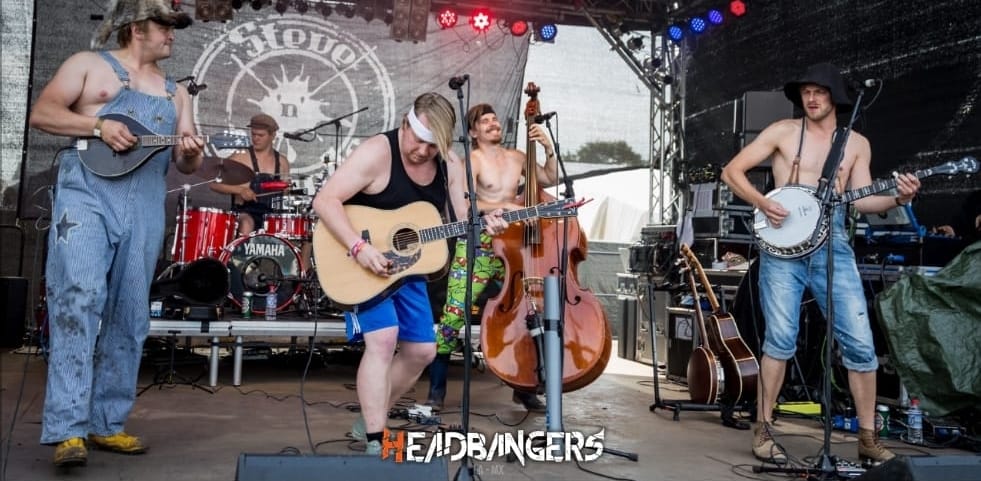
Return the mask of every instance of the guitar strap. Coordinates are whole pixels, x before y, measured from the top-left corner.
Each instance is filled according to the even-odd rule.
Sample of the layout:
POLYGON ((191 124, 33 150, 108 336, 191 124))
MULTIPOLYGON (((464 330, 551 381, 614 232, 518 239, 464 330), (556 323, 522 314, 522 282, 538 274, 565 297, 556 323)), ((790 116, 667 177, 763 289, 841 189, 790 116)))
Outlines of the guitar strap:
POLYGON ((802 117, 800 137, 797 151, 794 159, 788 184, 799 184, 799 165, 801 160, 801 156, 805 133, 806 117, 802 117))

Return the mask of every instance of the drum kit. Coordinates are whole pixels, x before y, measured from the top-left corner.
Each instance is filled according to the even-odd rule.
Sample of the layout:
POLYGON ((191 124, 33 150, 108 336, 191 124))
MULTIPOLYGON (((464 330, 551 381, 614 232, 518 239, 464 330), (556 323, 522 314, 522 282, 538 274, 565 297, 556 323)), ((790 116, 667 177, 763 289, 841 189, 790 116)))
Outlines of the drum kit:
MULTIPOLYGON (((317 218, 311 207, 313 196, 304 188, 294 188, 293 183, 282 181, 263 183, 264 191, 256 196, 277 195, 271 202, 272 211, 265 215, 261 228, 238 238, 238 213, 211 207, 189 207, 188 194, 192 188, 215 182, 233 185, 250 183, 255 173, 246 165, 216 157, 206 157, 202 166, 194 175, 207 180, 196 184, 186 184, 170 192, 179 192, 179 208, 170 256, 172 263, 158 278, 156 283, 165 284, 189 285, 187 277, 194 276, 195 292, 176 293, 186 301, 197 303, 220 304, 228 301, 240 310, 247 293, 251 293, 256 301, 251 307, 251 313, 265 315, 266 302, 258 301, 275 289, 277 312, 293 309, 309 316, 322 312, 336 313, 321 289, 313 266, 304 261, 303 246, 311 242, 317 218), (221 291, 217 298, 205 300, 202 292, 211 293, 221 291)), ((305 178, 293 179, 297 185, 304 185, 305 178)), ((324 179, 314 178, 314 185, 319 186, 324 179)), ((314 264, 311 254, 308 262, 314 264)))

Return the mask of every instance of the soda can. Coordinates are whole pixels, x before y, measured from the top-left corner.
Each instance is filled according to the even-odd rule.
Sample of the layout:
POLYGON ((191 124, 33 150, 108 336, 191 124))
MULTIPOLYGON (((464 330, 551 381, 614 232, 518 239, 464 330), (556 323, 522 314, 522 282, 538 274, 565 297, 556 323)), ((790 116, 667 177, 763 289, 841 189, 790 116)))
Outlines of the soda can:
POLYGON ((253 291, 244 291, 243 294, 241 312, 242 317, 247 319, 252 317, 253 291))
POLYGON ((875 424, 875 428, 880 437, 887 437, 889 434, 889 420, 890 412, 889 407, 883 404, 878 404, 876 407, 875 424))

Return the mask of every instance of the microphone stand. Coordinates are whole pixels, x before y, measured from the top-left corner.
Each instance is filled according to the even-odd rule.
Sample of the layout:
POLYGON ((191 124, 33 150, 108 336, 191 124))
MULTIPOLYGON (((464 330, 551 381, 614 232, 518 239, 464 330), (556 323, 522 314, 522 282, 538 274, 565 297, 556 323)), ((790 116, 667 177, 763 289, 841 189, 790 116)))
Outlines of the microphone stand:
POLYGON ((339 133, 340 121, 344 119, 365 111, 370 107, 366 106, 358 110, 351 112, 319 124, 309 129, 293 133, 292 135, 299 137, 318 130, 329 125, 333 125, 335 131, 334 135, 335 139, 335 163, 339 158, 339 133))
MULTIPOLYGON (((469 108, 470 88, 469 77, 463 77, 467 87, 467 100, 465 105, 462 85, 456 88, 460 113, 461 135, 460 139, 464 147, 464 163, 466 171, 468 197, 470 201, 469 224, 466 240, 467 244, 466 253, 467 264, 466 271, 464 314, 464 367, 461 420, 464 437, 469 433, 470 393, 472 362, 471 322, 473 301, 472 296, 472 284, 474 261, 476 254, 476 245, 480 238, 480 217, 477 205, 477 199, 472 171, 470 145, 467 135, 468 129, 466 118, 466 113, 469 108)), ((469 454, 469 450, 466 446, 460 464, 453 481, 467 481, 475 479, 473 462, 469 454)), ((464 447, 468 441, 464 440, 464 447)))
MULTIPOLYGON (((835 209, 841 205, 840 198, 834 188, 836 176, 843 157, 848 138, 861 107, 861 101, 865 90, 861 88, 847 126, 835 137, 825 163, 824 176, 820 179, 817 192, 823 211, 823 217, 829 223, 825 242, 826 256, 826 337, 824 357, 824 376, 822 385, 823 437, 821 453, 815 467, 805 468, 770 468, 762 466, 754 466, 753 471, 759 473, 772 472, 808 475, 808 479, 817 479, 824 480, 837 479, 837 458, 831 455, 831 433, 832 429, 831 400, 832 353, 834 314, 833 290, 834 264, 834 241, 835 209)), ((820 233, 820 227, 812 235, 812 242, 816 241, 820 233)))
MULTIPOLYGON (((562 380, 564 369, 564 328, 568 262, 569 222, 563 222, 563 239, 561 243, 559 272, 557 276, 547 276, 545 280, 544 315, 545 324, 546 396, 546 432, 564 432, 562 412, 562 380), (557 295, 553 294, 557 290, 557 295)), ((553 145, 555 155, 565 188, 563 195, 566 199, 575 199, 573 180, 567 174, 557 138, 558 125, 553 133, 549 118, 545 118, 545 125, 553 145)), ((602 451, 637 462, 638 454, 622 451, 605 446, 602 451)))

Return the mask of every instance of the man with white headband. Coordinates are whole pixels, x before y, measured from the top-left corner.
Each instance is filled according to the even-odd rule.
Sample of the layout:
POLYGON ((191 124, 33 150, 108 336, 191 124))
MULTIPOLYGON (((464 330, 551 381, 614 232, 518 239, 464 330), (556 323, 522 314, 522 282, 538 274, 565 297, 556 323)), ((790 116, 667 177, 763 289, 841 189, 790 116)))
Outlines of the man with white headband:
MULTIPOLYGON (((462 160, 450 150, 456 117, 451 103, 439 94, 430 92, 417 97, 399 128, 373 136, 358 146, 338 168, 317 194, 313 203, 314 210, 330 232, 342 244, 350 247, 350 255, 361 267, 379 276, 388 276, 390 261, 355 230, 344 209, 344 205, 359 205, 388 210, 396 209, 417 201, 430 202, 439 212, 446 212, 451 204, 458 217, 466 215, 466 173, 462 160)), ((409 279, 391 294, 374 299, 345 312, 347 335, 352 342, 364 339, 365 349, 358 371, 356 384, 362 413, 352 426, 352 436, 366 443, 366 454, 379 455, 388 411, 401 396, 413 387, 420 374, 433 359, 436 350, 432 311, 424 278, 409 279)), ((504 231, 507 226, 499 209, 484 217, 486 231, 493 235, 504 231)))

